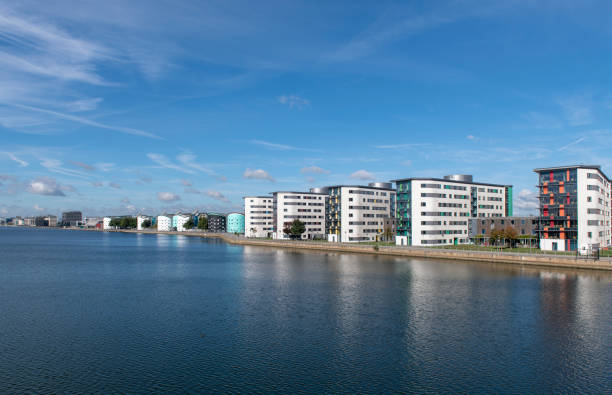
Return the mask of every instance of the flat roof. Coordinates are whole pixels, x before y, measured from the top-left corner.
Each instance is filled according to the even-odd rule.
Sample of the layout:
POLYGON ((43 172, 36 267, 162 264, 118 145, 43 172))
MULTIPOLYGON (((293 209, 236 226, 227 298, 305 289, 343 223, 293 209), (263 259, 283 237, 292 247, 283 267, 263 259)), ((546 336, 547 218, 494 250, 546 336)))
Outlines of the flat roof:
POLYGON ((392 180, 390 181, 396 183, 400 181, 410 181, 414 180, 427 181, 433 181, 449 183, 466 184, 481 185, 486 186, 509 187, 513 186, 510 184, 501 184, 485 183, 470 181, 472 182, 450 180, 439 178, 432 178, 410 177, 412 178, 407 178, 392 180))
POLYGON ((289 191, 277 191, 275 192, 271 192, 271 194, 286 193, 301 194, 316 195, 327 196, 327 194, 323 193, 307 192, 289 191))
POLYGON ((272 196, 270 195, 266 195, 264 196, 244 196, 243 199, 252 198, 272 198, 272 196))
POLYGON ((357 185, 333 185, 329 186, 321 187, 323 188, 329 188, 346 187, 357 188, 372 189, 389 191, 393 191, 396 189, 390 188, 386 188, 369 186, 357 185))
POLYGON ((605 173, 601 170, 601 166, 597 165, 570 165, 568 166, 560 166, 544 168, 537 168, 533 170, 534 172, 538 173, 546 171, 556 170, 573 169, 587 169, 598 170, 609 182, 610 180, 605 173))

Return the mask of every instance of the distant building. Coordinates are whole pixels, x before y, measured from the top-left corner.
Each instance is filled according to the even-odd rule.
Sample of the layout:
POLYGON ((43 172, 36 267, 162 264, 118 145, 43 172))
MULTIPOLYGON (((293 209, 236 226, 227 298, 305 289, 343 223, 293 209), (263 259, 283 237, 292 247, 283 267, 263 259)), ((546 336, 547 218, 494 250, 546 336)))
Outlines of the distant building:
POLYGON ((102 225, 103 230, 107 230, 111 229, 110 223, 111 223, 112 218, 110 217, 104 217, 103 220, 103 227, 102 225))
POLYGON ((49 215, 45 217, 45 221, 46 220, 49 227, 56 227, 58 224, 58 217, 53 215, 49 215))
POLYGON ((102 222, 103 222, 103 218, 97 217, 86 217, 84 221, 84 226, 88 228, 96 228, 99 223, 102 222))
POLYGON ((470 219, 469 230, 469 235, 471 239, 477 236, 490 237, 491 231, 495 229, 504 230, 509 227, 513 228, 516 232, 518 236, 532 236, 537 237, 537 233, 538 217, 533 216, 531 217, 511 217, 491 218, 470 219))
POLYGON ((327 193, 327 204, 324 210, 326 214, 326 233, 329 241, 338 242, 357 242, 382 240, 384 232, 385 219, 395 218, 395 191, 390 183, 371 183, 367 186, 351 185, 342 185, 310 189, 313 191, 327 193))
POLYGON ((137 230, 143 230, 143 223, 146 221, 151 221, 151 217, 143 215, 138 215, 137 218, 137 230))
POLYGON ((271 237, 273 232, 273 200, 272 196, 248 196, 243 198, 244 200, 245 214, 245 237, 257 237, 262 238, 267 237, 271 237))
POLYGON ((430 246, 456 244, 465 244, 470 242, 468 228, 470 218, 498 218, 512 216, 512 185, 506 185, 474 182, 471 175, 450 175, 443 178, 410 178, 394 180, 397 187, 397 230, 396 243, 400 245, 430 246))
POLYGON ((538 227, 541 250, 573 251, 593 246, 602 247, 609 247, 611 243, 611 180, 601 171, 600 166, 578 165, 535 169, 539 179, 538 185, 540 209, 538 227))
POLYGON ((245 215, 241 213, 231 213, 227 215, 226 222, 226 231, 229 233, 235 233, 244 234, 245 230, 245 215))
POLYGON ((208 223, 208 232, 226 232, 226 216, 222 214, 211 213, 207 213, 208 223))
POLYGON ((35 219, 35 226, 38 227, 47 227, 49 226, 49 222, 47 218, 43 216, 37 216, 35 219))
POLYGON ((82 224, 83 216, 82 218, 82 213, 79 211, 69 211, 67 212, 63 212, 62 215, 62 225, 65 226, 79 226, 82 224))
POLYGON ((176 231, 182 232, 186 230, 185 225, 191 218, 191 215, 177 214, 172 217, 172 225, 173 229, 176 229, 176 231))
POLYGON ((157 230, 160 231, 168 231, 172 230, 172 220, 173 219, 168 216, 162 215, 161 216, 157 216, 157 230))
POLYGON ((304 239, 325 238, 325 208, 327 193, 303 192, 280 191, 273 193, 273 214, 274 238, 279 239, 290 239, 289 235, 285 234, 284 229, 290 227, 292 222, 296 219, 300 220, 305 226, 305 231, 300 237, 304 239))
POLYGON ((36 226, 35 223, 35 218, 33 217, 28 217, 24 218, 24 225, 27 226, 36 226))

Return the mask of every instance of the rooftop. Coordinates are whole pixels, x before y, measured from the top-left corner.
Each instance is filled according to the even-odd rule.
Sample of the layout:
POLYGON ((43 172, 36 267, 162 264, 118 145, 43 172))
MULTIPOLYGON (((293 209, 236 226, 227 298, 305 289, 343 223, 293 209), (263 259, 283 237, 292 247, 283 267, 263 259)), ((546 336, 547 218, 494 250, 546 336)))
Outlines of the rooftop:
POLYGON ((485 183, 470 181, 472 182, 462 181, 458 181, 440 178, 434 178, 414 177, 410 177, 412 178, 407 178, 391 180, 391 182, 410 181, 414 180, 431 181, 441 182, 448 183, 465 184, 476 185, 488 186, 505 187, 512 187, 512 185, 506 184, 501 184, 485 183))

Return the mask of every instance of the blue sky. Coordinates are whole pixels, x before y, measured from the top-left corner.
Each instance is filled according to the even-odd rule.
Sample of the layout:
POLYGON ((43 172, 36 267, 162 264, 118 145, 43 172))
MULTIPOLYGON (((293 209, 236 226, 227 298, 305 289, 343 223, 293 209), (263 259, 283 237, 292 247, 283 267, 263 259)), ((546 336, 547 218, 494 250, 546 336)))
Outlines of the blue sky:
POLYGON ((243 196, 279 190, 304 190, 312 186, 364 183, 416 176, 438 177, 452 173, 472 173, 477 181, 514 184, 516 214, 534 213, 536 178, 532 168, 577 163, 599 164, 612 177, 611 141, 612 135, 612 27, 609 23, 612 3, 601 1, 399 1, 266 1, 180 1, 43 1, 0 2, 0 216, 54 213, 77 208, 90 215, 187 210, 241 210, 243 196))

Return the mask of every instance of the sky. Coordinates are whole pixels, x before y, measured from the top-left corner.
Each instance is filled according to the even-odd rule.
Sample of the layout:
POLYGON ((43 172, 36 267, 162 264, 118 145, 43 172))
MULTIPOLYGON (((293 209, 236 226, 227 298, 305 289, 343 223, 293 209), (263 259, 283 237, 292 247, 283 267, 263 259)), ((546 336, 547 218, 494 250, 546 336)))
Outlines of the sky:
POLYGON ((0 216, 57 214, 67 210, 82 210, 85 216, 192 211, 243 211, 242 196, 328 185, 357 184, 411 177, 441 177, 448 174, 472 174, 475 181, 514 185, 514 214, 535 214, 537 205, 534 168, 585 163, 599 165, 612 178, 612 26, 609 22, 612 3, 604 1, 272 1, 28 1, 0 1, 0 216))

